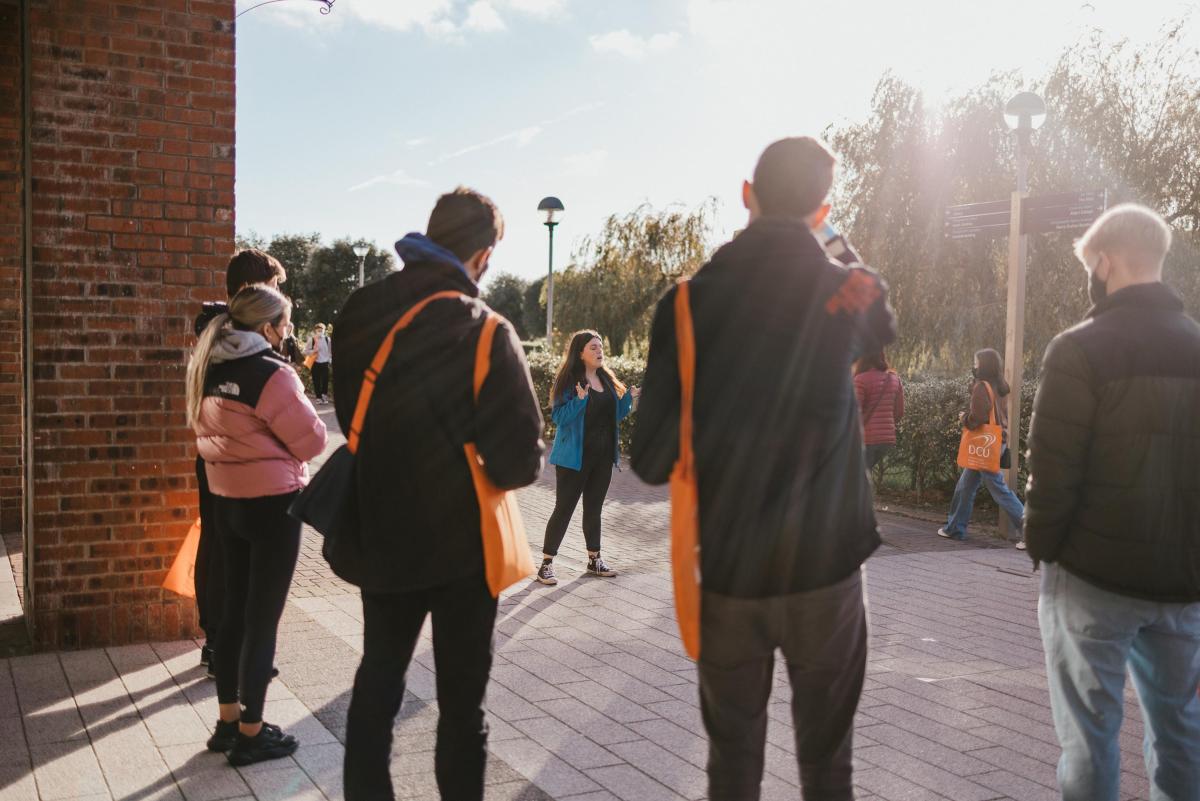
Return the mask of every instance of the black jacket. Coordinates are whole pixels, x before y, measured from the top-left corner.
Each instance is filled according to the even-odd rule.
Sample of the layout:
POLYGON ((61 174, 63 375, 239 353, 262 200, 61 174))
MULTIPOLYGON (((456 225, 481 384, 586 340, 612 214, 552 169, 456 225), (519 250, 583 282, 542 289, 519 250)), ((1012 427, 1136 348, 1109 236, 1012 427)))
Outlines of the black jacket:
MULTIPOLYGON (((830 260, 803 222, 763 217, 722 248, 690 281, 690 294, 696 341, 695 447, 699 486, 702 580, 705 591, 740 597, 763 597, 805 591, 833 584, 851 574, 878 547, 879 539, 863 453, 862 432, 851 370, 854 359, 895 339, 894 319, 886 300, 886 287, 876 274, 864 268, 849 269, 830 260)), ((666 482, 678 454, 679 394, 673 289, 660 301, 653 324, 649 358, 631 453, 633 470, 652 485, 666 482)))
POLYGON ((497 329, 491 353, 491 366, 477 405, 471 397, 476 346, 488 307, 478 299, 478 288, 456 265, 420 261, 353 293, 337 318, 337 334, 333 342, 335 412, 342 431, 348 433, 365 371, 390 327, 416 302, 438 291, 455 289, 473 300, 438 300, 427 306, 397 338, 391 356, 377 380, 356 457, 359 509, 362 526, 358 543, 337 541, 333 558, 341 574, 370 592, 409 591, 447 583, 483 570, 479 509, 462 445, 475 442, 494 484, 508 490, 532 483, 541 471, 543 421, 521 344, 507 321, 497 329))
POLYGON ((1030 556, 1036 561, 1055 562, 1077 576, 1115 593, 1163 602, 1200 602, 1200 326, 1186 314, 1180 297, 1162 283, 1132 286, 1117 292, 1093 308, 1086 321, 1056 337, 1047 349, 1031 425, 1025 533, 1030 556))

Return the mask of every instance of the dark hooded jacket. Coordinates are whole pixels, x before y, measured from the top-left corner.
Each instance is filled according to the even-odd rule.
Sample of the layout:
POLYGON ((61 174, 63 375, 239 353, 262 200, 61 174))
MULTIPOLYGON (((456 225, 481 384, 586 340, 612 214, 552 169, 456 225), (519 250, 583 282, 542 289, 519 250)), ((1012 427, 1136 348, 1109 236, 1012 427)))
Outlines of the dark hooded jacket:
POLYGON ((364 374, 388 331, 411 306, 437 291, 454 290, 468 297, 431 302, 396 338, 395 346, 376 383, 355 460, 361 530, 359 538, 338 538, 331 558, 339 574, 368 591, 410 591, 443 584, 483 570, 479 508, 463 448, 466 442, 476 443, 490 479, 503 490, 531 484, 541 471, 543 422, 520 341, 507 321, 498 327, 491 350, 491 365, 477 404, 472 396, 475 349, 488 308, 478 297, 478 289, 456 257, 422 235, 412 233, 396 244, 405 268, 354 292, 337 318, 337 334, 333 341, 335 413, 343 433, 349 431, 364 374))
MULTIPOLYGON (((695 448, 699 490, 702 585, 707 592, 740 597, 764 597, 805 591, 831 585, 854 572, 880 543, 864 457, 860 415, 853 384, 852 364, 861 354, 883 347, 895 338, 894 319, 886 300, 886 286, 875 273, 859 265, 852 268, 831 261, 803 221, 768 217, 754 222, 696 273, 689 286, 696 344, 695 448)), ((632 469, 652 485, 666 482, 678 454, 680 398, 674 312, 675 288, 658 303, 631 456, 632 469)))

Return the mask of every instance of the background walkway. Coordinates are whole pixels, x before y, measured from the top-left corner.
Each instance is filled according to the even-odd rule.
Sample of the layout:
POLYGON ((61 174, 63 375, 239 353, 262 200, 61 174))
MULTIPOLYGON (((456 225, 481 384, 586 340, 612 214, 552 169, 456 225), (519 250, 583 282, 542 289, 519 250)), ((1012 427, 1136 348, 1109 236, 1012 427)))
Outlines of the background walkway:
MULTIPOLYGON (((489 699, 492 726, 489 800, 662 801, 704 798, 706 748, 692 664, 681 652, 672 614, 666 540, 668 507, 663 489, 644 486, 628 471, 616 474, 604 516, 605 557, 622 574, 611 580, 583 576, 585 554, 577 515, 557 563, 558 586, 518 585, 501 602, 489 699)), ((215 689, 198 666, 198 645, 192 641, 0 659, 0 799, 66 799, 340 799, 342 745, 349 692, 363 643, 358 596, 324 567, 318 536, 308 532, 281 631, 277 662, 282 674, 271 686, 266 718, 297 734, 303 745, 293 758, 235 770, 203 747, 216 714, 215 689)), ((871 626, 870 666, 855 735, 859 798, 1042 801, 1057 798, 1054 767, 1058 752, 1050 717, 1036 617, 1037 580, 1024 553, 985 542, 955 544, 935 537, 936 526, 883 516, 884 545, 866 566, 871 626)), ((436 799, 432 752, 437 710, 428 629, 409 673, 408 693, 396 729, 393 769, 400 799, 436 799)), ((799 799, 786 676, 779 670, 771 706, 764 799, 799 799)), ((1123 800, 1149 797, 1141 761, 1141 722, 1131 695, 1122 736, 1123 800)), ((522 508, 535 551, 553 504, 553 475, 549 470, 538 484, 521 492, 522 508)))

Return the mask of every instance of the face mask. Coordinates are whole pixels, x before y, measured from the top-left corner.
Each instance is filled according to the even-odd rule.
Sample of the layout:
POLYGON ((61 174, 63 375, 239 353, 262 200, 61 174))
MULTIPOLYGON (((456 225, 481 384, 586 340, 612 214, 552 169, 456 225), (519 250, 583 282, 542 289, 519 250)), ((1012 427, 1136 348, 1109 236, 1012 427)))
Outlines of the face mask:
POLYGON ((1106 281, 1099 278, 1096 271, 1094 270, 1089 273, 1088 282, 1088 293, 1090 301, 1095 306, 1107 298, 1108 294, 1106 281))

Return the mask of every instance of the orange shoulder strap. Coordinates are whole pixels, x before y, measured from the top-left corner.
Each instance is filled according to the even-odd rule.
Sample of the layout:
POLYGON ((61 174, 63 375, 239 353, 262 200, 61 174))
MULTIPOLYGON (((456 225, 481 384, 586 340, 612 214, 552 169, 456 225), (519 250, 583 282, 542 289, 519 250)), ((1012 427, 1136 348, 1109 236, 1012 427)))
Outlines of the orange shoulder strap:
POLYGON ((406 311, 390 330, 383 340, 368 368, 364 372, 364 376, 346 443, 351 453, 356 453, 367 412, 377 379, 392 351, 396 334, 408 326, 417 315, 430 303, 436 300, 453 298, 470 299, 463 293, 449 290, 435 293, 423 299, 406 311))
POLYGON ((501 319, 497 313, 489 313, 484 323, 477 346, 474 372, 473 387, 474 400, 478 402, 479 394, 490 368, 490 354, 496 329, 501 319))
POLYGON ((693 409, 695 374, 695 347, 694 334, 689 297, 689 285, 687 281, 681 281, 677 286, 674 308, 679 371, 681 387, 680 442, 679 457, 686 470, 690 473, 694 466, 693 441, 693 409))

